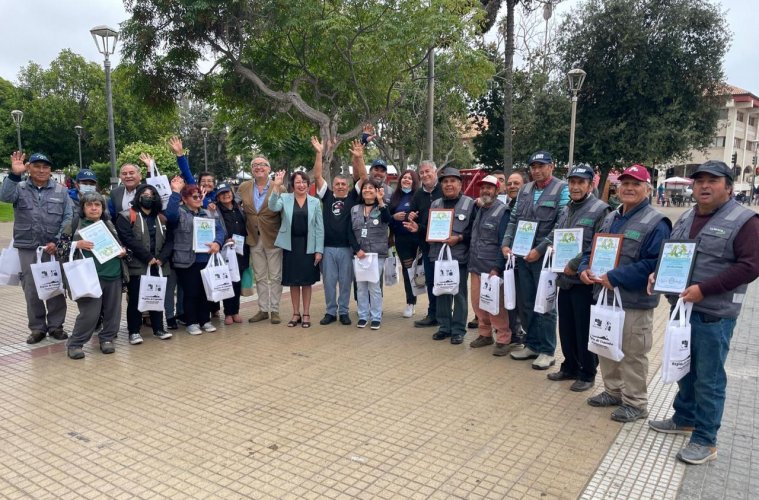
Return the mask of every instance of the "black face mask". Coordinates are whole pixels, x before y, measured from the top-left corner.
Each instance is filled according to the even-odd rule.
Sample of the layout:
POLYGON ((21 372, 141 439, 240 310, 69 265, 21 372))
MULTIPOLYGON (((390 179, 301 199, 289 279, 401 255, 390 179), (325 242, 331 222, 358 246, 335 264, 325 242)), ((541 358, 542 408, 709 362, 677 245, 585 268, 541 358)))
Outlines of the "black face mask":
POLYGON ((148 209, 152 208, 154 204, 154 198, 150 197, 146 197, 142 196, 139 200, 141 207, 148 209))

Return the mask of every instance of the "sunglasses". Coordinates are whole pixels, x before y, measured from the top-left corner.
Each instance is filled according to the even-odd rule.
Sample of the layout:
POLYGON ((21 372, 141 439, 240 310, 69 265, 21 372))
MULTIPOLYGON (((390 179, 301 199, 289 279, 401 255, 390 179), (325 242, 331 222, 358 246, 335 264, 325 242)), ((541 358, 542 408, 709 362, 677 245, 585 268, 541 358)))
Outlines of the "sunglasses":
POLYGON ((193 199, 194 200, 200 200, 204 198, 200 195, 198 194, 194 194, 189 197, 193 199))

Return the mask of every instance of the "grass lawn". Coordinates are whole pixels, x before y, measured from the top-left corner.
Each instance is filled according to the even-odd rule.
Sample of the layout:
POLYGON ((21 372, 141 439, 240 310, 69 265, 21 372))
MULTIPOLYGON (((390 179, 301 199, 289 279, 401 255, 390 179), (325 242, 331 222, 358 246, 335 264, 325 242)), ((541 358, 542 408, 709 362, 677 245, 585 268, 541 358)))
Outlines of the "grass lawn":
POLYGON ((13 221, 13 208, 11 204, 0 202, 0 222, 8 222, 13 221))

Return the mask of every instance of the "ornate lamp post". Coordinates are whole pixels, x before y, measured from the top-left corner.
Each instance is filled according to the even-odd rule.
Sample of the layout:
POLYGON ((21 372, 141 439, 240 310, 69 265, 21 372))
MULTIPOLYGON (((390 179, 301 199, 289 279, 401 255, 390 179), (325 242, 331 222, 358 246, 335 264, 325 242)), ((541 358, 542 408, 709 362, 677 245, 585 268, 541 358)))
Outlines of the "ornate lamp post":
POLYGON ((115 141, 111 81, 111 73, 109 56, 113 54, 118 40, 119 32, 106 26, 102 25, 92 28, 90 31, 97 48, 100 53, 104 55, 104 64, 106 83, 106 99, 108 118, 109 141, 110 151, 111 173, 111 188, 117 187, 118 179, 116 172, 116 162, 115 141))
POLYGON ((569 88, 572 94, 571 124, 570 129, 570 140, 569 149, 568 168, 571 169, 573 163, 575 135, 576 113, 578 96, 577 96, 586 76, 586 72, 579 68, 572 68, 567 74, 569 88))
POLYGON ((20 128, 23 118, 23 112, 20 110, 12 110, 11 113, 14 122, 16 126, 17 134, 17 141, 18 151, 22 151, 21 132, 20 128))

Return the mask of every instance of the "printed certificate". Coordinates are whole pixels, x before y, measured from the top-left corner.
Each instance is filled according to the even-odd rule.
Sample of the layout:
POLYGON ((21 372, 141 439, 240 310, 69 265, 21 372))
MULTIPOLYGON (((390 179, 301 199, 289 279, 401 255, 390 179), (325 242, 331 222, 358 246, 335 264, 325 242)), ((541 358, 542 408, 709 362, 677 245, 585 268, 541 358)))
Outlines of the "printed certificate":
POLYGON ((520 220, 517 223, 517 229, 512 244, 511 250, 515 255, 525 257, 533 247, 533 244, 538 226, 538 221, 520 220))
POLYGON ((555 229, 553 243, 553 262, 552 271, 558 273, 562 273, 568 263, 582 252, 583 232, 583 228, 573 228, 571 229, 555 229))
POLYGON ((215 219, 198 217, 193 218, 193 250, 197 253, 209 253, 209 244, 215 241, 215 219))
POLYGON ((590 270, 596 278, 601 276, 616 267, 618 263, 623 239, 623 235, 601 234, 595 234, 590 261, 590 270))
POLYGON ((454 209, 430 209, 429 214, 426 238, 426 242, 441 242, 451 238, 454 214, 454 209))
POLYGON ((697 243, 695 240, 665 240, 662 247, 657 265, 653 290, 658 293, 673 293, 678 294, 682 292, 687 288, 692 274, 695 258, 697 243))
POLYGON ((83 240, 92 242, 94 246, 91 251, 97 260, 102 264, 113 258, 117 257, 121 254, 122 250, 121 246, 102 220, 83 228, 79 229, 79 234, 83 240))

